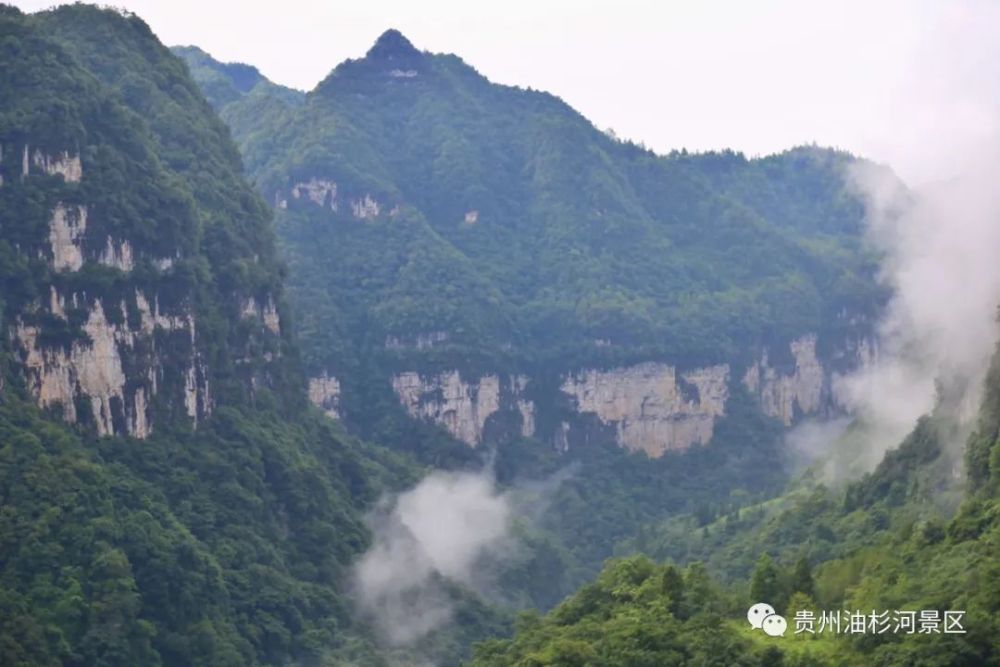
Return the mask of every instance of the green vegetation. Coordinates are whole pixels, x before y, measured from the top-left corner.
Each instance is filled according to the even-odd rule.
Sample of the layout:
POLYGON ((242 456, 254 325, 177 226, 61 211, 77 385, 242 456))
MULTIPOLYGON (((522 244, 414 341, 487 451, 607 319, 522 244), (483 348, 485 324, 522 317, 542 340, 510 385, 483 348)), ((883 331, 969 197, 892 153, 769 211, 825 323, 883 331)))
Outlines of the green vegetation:
MULTIPOLYGON (((282 275, 266 206, 242 179, 240 160, 227 132, 178 61, 137 18, 81 5, 30 16, 0 6, 0 145, 2 149, 0 200, 0 364, 0 665, 213 665, 285 664, 293 660, 319 660, 352 638, 352 621, 343 581, 348 566, 369 541, 362 515, 383 490, 412 482, 418 471, 408 460, 350 438, 336 424, 307 408, 289 327, 280 337, 240 320, 240 298, 267 295, 281 304, 282 275), (148 358, 125 358, 126 375, 153 359, 164 368, 159 393, 151 406, 155 427, 149 439, 96 438, 90 424, 63 425, 60 413, 37 410, 24 381, 22 356, 8 333, 18 320, 40 326, 40 339, 54 348, 85 340, 85 308, 68 305, 65 319, 41 312, 51 289, 111 305, 141 290, 171 312, 193 312, 197 322, 196 337, 158 332, 148 358), (54 272, 49 258, 49 218, 57 202, 89 207, 87 234, 131 241, 137 266, 126 272, 91 262, 76 272, 54 272), (215 410, 193 433, 177 385, 193 346, 207 363, 215 410), (84 170, 79 184, 36 170, 22 178, 21 150, 26 144, 47 154, 79 154, 84 170), (150 257, 174 258, 169 271, 156 267, 150 257)), ((128 324, 138 315, 123 307, 105 309, 117 323, 128 324)))
POLYGON ((719 421, 712 444, 650 460, 643 453, 632 454, 599 440, 561 455, 530 439, 499 445, 495 466, 499 481, 512 484, 546 474, 565 475, 553 492, 536 524, 559 543, 562 555, 561 577, 546 576, 543 568, 536 579, 521 586, 533 592, 538 607, 546 609, 582 583, 595 576, 603 561, 614 553, 615 544, 643 534, 645 550, 653 554, 654 526, 666 516, 677 515, 685 518, 707 506, 723 504, 737 509, 780 494, 790 473, 781 444, 781 426, 774 420, 763 417, 746 394, 735 394, 730 401, 730 415, 719 421))
POLYGON ((691 565, 682 573, 672 565, 658 566, 642 555, 609 563, 594 583, 587 585, 544 617, 529 612, 519 618, 515 638, 511 640, 491 640, 478 645, 472 664, 483 667, 526 666, 581 667, 591 665, 634 667, 658 667, 664 665, 736 665, 748 667, 777 664, 779 638, 768 638, 771 642, 753 642, 724 618, 740 604, 715 588, 701 565, 691 565))
POLYGON ((756 507, 746 507, 699 527, 693 517, 672 520, 658 532, 647 528, 630 546, 680 560, 704 556, 725 582, 711 636, 692 631, 681 607, 664 613, 672 598, 649 583, 636 589, 621 584, 625 573, 640 570, 646 574, 634 581, 655 582, 674 566, 654 566, 641 555, 609 563, 598 579, 543 618, 520 624, 514 639, 485 642, 477 647, 475 665, 529 665, 648 664, 754 664, 763 650, 770 665, 996 665, 1000 659, 1000 490, 1000 352, 991 365, 977 428, 967 444, 968 490, 959 510, 950 519, 942 507, 950 494, 943 484, 953 469, 944 444, 955 441, 947 417, 937 414, 923 419, 902 445, 889 453, 875 471, 841 489, 800 489, 756 507), (793 613, 810 609, 818 618, 823 611, 962 610, 965 633, 794 633, 793 613), (748 629, 741 619, 750 603, 765 600, 789 618, 789 633, 779 641, 748 629), (736 645, 735 655, 703 653, 711 648, 724 651, 736 645))
MULTIPOLYGON (((619 548, 625 551, 636 550, 660 558, 683 562, 703 560, 712 571, 730 580, 748 577, 759 555, 766 553, 789 565, 801 557, 811 563, 842 557, 878 543, 889 531, 906 532, 923 523, 939 524, 954 513, 961 499, 961 490, 950 482, 956 462, 941 443, 955 441, 952 422, 942 415, 924 418, 898 448, 889 451, 875 470, 856 481, 831 488, 813 478, 821 471, 809 471, 785 493, 762 503, 698 508, 693 514, 677 516, 654 526, 646 526, 619 548)), ((861 438, 860 429, 849 431, 833 450, 850 447, 849 440, 861 438)))
POLYGON ((8 392, 0 402, 0 555, 0 663, 7 665, 92 665, 96 664, 213 665, 281 664, 291 657, 320 657, 341 641, 351 623, 348 603, 340 591, 342 574, 368 537, 359 512, 388 482, 413 475, 404 463, 347 437, 325 418, 305 414, 294 427, 274 414, 224 408, 194 435, 161 433, 142 443, 120 439, 93 441, 49 420, 8 392))
POLYGON ((245 65, 223 65, 195 47, 175 49, 227 124, 242 151, 248 175, 275 208, 277 232, 289 265, 289 297, 299 314, 304 368, 312 377, 328 371, 342 382, 340 411, 349 430, 439 467, 464 466, 483 457, 427 423, 417 424, 404 413, 387 380, 395 371, 460 369, 465 373, 524 373, 532 378, 539 437, 525 440, 500 423, 491 437, 498 476, 504 485, 568 471, 533 531, 532 568, 509 573, 508 585, 545 609, 595 574, 616 543, 671 515, 742 507, 776 494, 788 480, 779 424, 765 417, 735 381, 727 411, 709 446, 655 461, 618 450, 603 432, 559 455, 550 442, 560 421, 578 418, 554 402, 561 374, 578 368, 661 360, 687 367, 723 361, 739 366, 769 345, 772 364, 787 365, 787 342, 807 332, 819 333, 822 346, 868 330, 884 295, 873 279, 878 259, 862 244, 862 207, 844 183, 855 157, 810 146, 755 160, 734 152, 660 155, 602 134, 561 100, 544 93, 492 84, 456 57, 418 52, 401 34, 389 30, 363 58, 342 63, 314 90, 304 95, 276 86, 245 65), (362 219, 352 207, 367 197, 379 204, 362 219), (431 333, 444 339, 418 350, 415 341, 431 333))
MULTIPOLYGON (((63 294, 80 293, 115 304, 139 289, 157 296, 164 309, 193 311, 197 325, 197 349, 211 371, 214 395, 220 403, 247 401, 252 375, 272 390, 271 399, 302 404, 296 352, 288 336, 271 336, 239 324, 241 299, 271 297, 283 313, 282 275, 267 207, 242 179, 240 158, 225 128, 187 75, 184 64, 170 54, 139 19, 77 5, 27 17, 5 8, 1 14, 5 69, 0 79, 0 141, 5 158, 0 166, 6 187, 0 188, 0 211, 4 224, 0 247, 7 324, 22 316, 32 319, 32 304, 54 287, 63 294), (94 264, 72 273, 55 273, 48 263, 48 222, 58 202, 90 209, 86 239, 98 246, 107 237, 129 240, 138 264, 128 275, 94 264), (20 153, 26 147, 53 155, 65 150, 79 155, 86 177, 78 184, 64 183, 58 176, 22 179, 20 153), (167 272, 154 265, 153 258, 171 258, 174 267, 167 272), (253 361, 235 368, 237 357, 253 361)), ((182 368, 190 346, 176 339, 163 351, 165 368, 182 368)), ((73 316, 64 337, 81 334, 73 316)), ((176 405, 157 405, 157 409, 180 412, 176 405)))
POLYGON ((733 152, 660 156, 604 135, 560 100, 548 94, 492 84, 456 57, 417 52, 402 35, 389 30, 364 58, 343 63, 301 101, 254 77, 249 93, 241 66, 224 65, 193 49, 177 49, 231 128, 258 189, 278 206, 278 230, 290 263, 290 293, 302 317, 303 352, 309 368, 358 375, 365 365, 510 369, 553 365, 559 369, 660 358, 686 365, 738 358, 765 343, 784 343, 801 333, 843 330, 851 326, 841 313, 863 320, 875 312, 882 295, 873 280, 876 259, 861 246, 862 205, 844 186, 844 172, 855 159, 844 153, 805 147, 755 161, 733 152), (384 349, 388 336, 406 342, 431 332, 445 332, 448 341, 417 354, 384 349), (337 184, 313 200, 292 187, 314 179, 337 184), (361 221, 353 216, 352 204, 367 196, 379 204, 379 213, 361 221))
MULTIPOLYGON (((967 448, 968 485, 960 508, 952 485, 954 425, 942 414, 929 415, 869 476, 832 489, 805 478, 782 494, 788 474, 779 443, 782 430, 737 384, 711 444, 652 461, 593 439, 561 455, 539 440, 504 435, 477 452, 405 417, 385 379, 396 370, 532 371, 539 384, 555 385, 568 369, 658 359, 687 366, 740 359, 809 331, 834 338, 865 331, 885 295, 873 282, 876 260, 862 245, 859 204, 842 185, 852 156, 810 147, 752 161, 736 153, 659 155, 605 136, 551 95, 492 85, 457 58, 419 53, 398 33, 388 32, 363 59, 344 63, 309 95, 275 86, 249 66, 221 65, 191 46, 170 53, 135 16, 77 5, 29 16, 0 6, 0 329, 30 322, 46 345, 64 349, 85 338, 83 308, 68 306, 65 319, 43 311, 51 289, 117 304, 140 289, 197 318, 197 335, 157 338, 164 385, 151 406, 156 426, 149 439, 97 438, 90 423, 64 424, 56 411, 38 409, 24 380, 22 352, 8 334, 0 338, 0 663, 7 665, 164 665, 407 664, 429 655, 456 665, 476 640, 476 665, 1000 665, 1000 361, 993 362, 979 425, 967 448), (483 454, 528 510, 514 529, 521 547, 498 574, 511 606, 545 609, 522 614, 510 639, 508 615, 454 584, 455 627, 405 649, 382 650, 352 615, 345 575, 370 538, 362 516, 382 493, 416 481, 420 462, 449 468, 478 464, 483 454), (965 609, 965 635, 793 636, 777 639, 749 629, 742 614, 760 598, 786 613, 802 609, 965 609), (138 261, 130 272, 86 263, 79 272, 55 272, 47 258, 50 214, 58 202, 89 207, 88 235, 130 239, 138 261), (306 406, 302 367, 342 378, 346 426, 391 448, 371 446, 306 406), (205 360, 215 409, 193 429, 178 395, 181 365, 195 351, 205 360), (78 185, 40 172, 21 178, 20 147, 79 154, 86 174, 78 185), (273 299, 282 318, 280 334, 245 322, 239 305, 246 298, 273 299), (301 360, 270 212, 259 194, 279 205, 277 228, 289 262, 290 300, 301 315, 301 360), (317 203, 291 189, 316 177, 338 185, 317 203), (410 345, 419 335, 440 332, 447 338, 428 350, 410 345), (550 476, 560 480, 547 495, 520 484, 550 476), (616 546, 628 556, 599 565, 616 546), (243 160, 260 193, 243 180, 243 160), (165 270, 150 258, 174 259, 165 270)), ((539 421, 561 418, 559 406, 540 406, 539 421)), ((137 318, 125 306, 107 311, 119 323, 137 318)))

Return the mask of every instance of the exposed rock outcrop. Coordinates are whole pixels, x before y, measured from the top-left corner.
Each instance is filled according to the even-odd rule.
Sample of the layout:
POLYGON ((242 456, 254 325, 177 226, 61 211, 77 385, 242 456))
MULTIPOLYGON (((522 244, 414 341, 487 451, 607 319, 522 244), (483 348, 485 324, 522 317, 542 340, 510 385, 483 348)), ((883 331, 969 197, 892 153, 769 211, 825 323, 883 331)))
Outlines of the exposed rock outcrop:
POLYGON ((82 238, 87 228, 87 208, 82 206, 67 206, 62 203, 58 203, 53 210, 49 226, 49 239, 53 260, 53 268, 57 271, 77 271, 83 266, 82 238))
MULTIPOLYGON (((584 369, 562 378, 560 388, 580 416, 595 415, 600 424, 611 427, 618 445, 632 451, 642 451, 652 457, 711 441, 717 419, 725 415, 730 392, 731 368, 727 363, 681 371, 666 363, 646 362, 631 366, 608 369, 584 369)), ((536 431, 536 404, 526 397, 527 375, 502 377, 491 373, 470 381, 454 370, 427 377, 415 372, 399 373, 392 378, 392 387, 410 416, 437 422, 457 438, 475 447, 482 442, 488 418, 500 411, 515 411, 520 414, 521 436, 533 436, 536 431)), ((742 374, 742 384, 758 400, 762 411, 790 426, 800 417, 842 411, 844 403, 838 403, 834 385, 839 372, 871 363, 878 351, 867 338, 848 343, 825 364, 817 355, 817 336, 808 334, 790 342, 788 360, 773 366, 766 352, 742 374)), ((547 435, 561 451, 570 447, 578 434, 578 420, 562 421, 553 433, 550 426, 547 435)), ((445 336, 425 333, 407 342, 392 337, 386 341, 387 348, 427 349, 445 336)), ((321 395, 321 385, 311 386, 311 394, 321 395)))
POLYGON ((336 419, 340 419, 340 406, 341 386, 339 380, 335 377, 324 374, 310 379, 308 385, 308 396, 311 403, 322 410, 330 417, 336 419))
MULTIPOLYGON (((56 271, 65 272, 79 271, 88 259, 88 255, 85 240, 88 223, 88 210, 86 206, 67 205, 61 202, 54 207, 50 218, 48 239, 52 256, 52 266, 56 271)), ((89 254, 90 260, 126 272, 134 270, 136 259, 132 244, 127 240, 116 240, 108 236, 100 253, 95 257, 96 250, 91 250, 89 254)), ((157 259, 155 264, 163 270, 169 269, 173 263, 172 258, 157 259)))
MULTIPOLYGON (((487 419, 501 408, 501 381, 497 375, 486 375, 473 382, 464 381, 458 371, 449 371, 438 375, 426 378, 415 372, 400 373, 392 378, 392 385, 403 406, 411 416, 430 420, 440 424, 454 436, 472 446, 480 444, 487 419)), ((531 427, 533 432, 533 415, 531 427)), ((526 430, 522 424, 522 431, 526 430)))
POLYGON ((262 304, 256 299, 252 297, 248 297, 243 300, 241 308, 241 315, 243 319, 259 319, 270 332, 276 335, 280 335, 280 317, 275 303, 272 297, 268 297, 266 301, 262 304))
MULTIPOLYGON (((32 157, 32 164, 50 175, 60 174, 66 182, 80 182, 83 174, 80 158, 76 155, 71 155, 67 150, 55 155, 49 155, 36 148, 32 157)), ((23 163, 23 175, 27 175, 29 171, 27 158, 30 148, 25 144, 23 163)))
POLYGON ((169 271, 174 265, 174 261, 175 261, 173 257, 164 257, 152 260, 155 267, 162 272, 169 271))
POLYGON ((166 331, 185 330, 189 331, 193 344, 195 331, 193 317, 189 315, 168 315, 161 313, 158 297, 154 297, 152 307, 143 293, 136 289, 135 295, 137 308, 140 314, 140 327, 142 332, 148 336, 158 327, 166 331))
POLYGON ((134 261, 132 247, 128 240, 117 242, 110 237, 107 237, 105 246, 101 254, 98 259, 98 263, 126 272, 131 271, 134 267, 134 261))
POLYGON ((515 399, 517 409, 521 417, 521 435, 524 437, 530 437, 534 435, 535 431, 535 407, 533 402, 524 398, 524 393, 528 383, 528 377, 521 375, 512 378, 512 388, 515 399))
POLYGON ((329 206, 333 211, 338 211, 337 190, 337 184, 330 180, 313 177, 309 181, 297 183, 292 187, 291 192, 293 199, 299 199, 304 197, 316 205, 322 207, 329 206))
POLYGON ((262 310, 262 317, 265 328, 275 335, 280 335, 280 317, 273 299, 269 297, 262 310))
POLYGON ((790 343, 790 350, 795 366, 789 374, 782 374, 769 364, 768 353, 764 351, 759 362, 749 367, 742 381, 749 391, 759 397, 761 408, 765 414, 780 419, 786 426, 790 426, 798 415, 816 414, 820 410, 827 395, 829 377, 816 354, 817 337, 810 334, 794 340, 790 343))
POLYGON ((602 423, 615 426, 617 444, 632 451, 643 451, 652 457, 659 457, 668 450, 685 449, 694 444, 707 443, 712 437, 715 419, 724 414, 728 391, 729 367, 724 365, 703 368, 681 374, 679 383, 676 368, 658 363, 644 363, 634 366, 603 371, 588 370, 567 378, 561 388, 563 392, 573 397, 580 412, 595 413, 602 423), (681 382, 690 384, 691 389, 686 391, 681 382))
MULTIPOLYGON (((16 330, 17 339, 25 351, 25 365, 30 389, 42 407, 60 404, 66 421, 77 422, 75 399, 78 394, 89 399, 98 435, 109 435, 115 433, 113 406, 114 399, 123 405, 126 380, 118 347, 119 340, 127 341, 128 337, 117 327, 108 322, 100 300, 94 303, 83 329, 90 340, 86 342, 74 341, 68 350, 63 347, 44 348, 39 343, 39 328, 19 323, 16 330)), ((134 425, 137 421, 133 413, 130 420, 134 425)), ((145 414, 138 421, 145 424, 145 414)))
MULTIPOLYGON (((162 373, 161 360, 157 353, 154 334, 157 327, 168 331, 183 330, 192 343, 187 379, 185 407, 194 421, 212 411, 207 375, 194 350, 194 318, 190 315, 165 315, 161 313, 155 296, 152 307, 143 293, 137 290, 135 294, 135 306, 140 315, 140 323, 137 329, 128 328, 127 305, 123 300, 121 323, 112 323, 107 316, 104 303, 98 298, 89 305, 87 318, 82 328, 83 337, 61 344, 43 344, 39 327, 19 320, 13 330, 14 342, 21 349, 28 389, 41 407, 59 406, 66 422, 77 423, 80 398, 88 402, 97 433, 102 436, 121 434, 144 439, 153 431, 148 401, 159 392, 158 378, 162 373), (136 377, 129 378, 125 374, 126 358, 132 359, 128 366, 136 368, 136 377)), ((49 300, 49 313, 64 319, 67 298, 51 286, 49 300)), ((84 300, 73 294, 69 300, 76 309, 84 300)))
POLYGON ((369 195, 366 194, 363 198, 351 201, 352 214, 357 218, 362 219, 368 219, 377 217, 379 215, 381 208, 379 203, 369 195))

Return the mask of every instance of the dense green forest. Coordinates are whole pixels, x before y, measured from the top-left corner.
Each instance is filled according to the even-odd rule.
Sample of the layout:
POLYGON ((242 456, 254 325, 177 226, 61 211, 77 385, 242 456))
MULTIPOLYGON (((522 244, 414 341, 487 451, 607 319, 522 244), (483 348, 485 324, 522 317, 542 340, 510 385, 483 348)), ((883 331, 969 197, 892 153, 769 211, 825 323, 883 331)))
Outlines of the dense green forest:
MULTIPOLYGON (((310 313, 303 326, 306 366, 362 376, 376 366, 512 368, 615 364, 653 357, 701 362, 740 355, 740 347, 843 326, 839 313, 871 318, 884 296, 870 279, 877 259, 860 243, 860 210, 839 179, 851 156, 809 147, 754 161, 733 153, 659 156, 601 134, 553 96, 492 85, 455 57, 420 53, 390 30, 363 59, 344 63, 307 96, 275 86, 258 76, 238 79, 203 52, 184 53, 194 76, 233 131, 261 192, 278 206, 279 235, 289 255, 292 298, 310 313), (448 331, 447 343, 417 352, 382 351, 383 338, 430 331, 448 331), (383 204, 378 215, 359 223, 332 202, 364 193, 383 204), (316 177, 338 184, 318 206, 289 196, 290 187, 316 177)), ((657 565, 640 555, 611 561, 596 579, 543 617, 530 612, 518 621, 515 639, 485 642, 477 648, 475 665, 686 664, 991 664, 998 606, 989 591, 996 578, 990 495, 982 471, 997 435, 989 396, 969 448, 970 496, 953 479, 957 458, 941 443, 954 441, 958 428, 945 413, 930 415, 872 472, 856 482, 828 487, 818 467, 791 479, 781 465, 780 429, 747 406, 735 409, 708 449, 648 462, 597 444, 569 455, 581 468, 562 487, 541 525, 557 538, 548 547, 567 565, 546 589, 531 587, 541 608, 559 600, 563 577, 578 582, 611 548, 690 566, 657 565), (748 630, 742 615, 764 590, 780 609, 965 609, 967 635, 772 638, 748 630)), ((498 445, 496 465, 499 479, 513 482, 523 470, 553 470, 567 461, 533 442, 511 439, 498 445)), ((854 424, 837 445, 843 458, 864 445, 862 425, 854 424)), ((370 389, 363 395, 383 413, 392 413, 392 398, 370 389)), ((348 407, 348 423, 369 423, 374 413, 348 407)))
POLYGON ((546 609, 598 570, 617 542, 632 537, 641 526, 709 507, 734 509, 775 495, 788 480, 792 469, 781 448, 781 426, 763 414, 735 381, 729 388, 731 399, 708 447, 655 460, 618 449, 603 432, 556 453, 551 440, 561 421, 575 419, 557 400, 560 375, 568 369, 662 360, 684 367, 717 362, 745 362, 767 345, 775 363, 788 365, 787 341, 808 332, 819 333, 823 359, 833 359, 838 341, 868 334, 886 294, 874 278, 879 257, 863 242, 861 203, 845 185, 845 172, 857 159, 845 153, 810 146, 755 160, 733 152, 659 155, 601 132, 561 100, 546 93, 493 84, 455 56, 422 53, 391 29, 361 58, 340 64, 309 94, 277 86, 249 65, 220 63, 196 47, 175 48, 240 145, 249 177, 275 209, 277 234, 289 266, 288 295, 300 317, 303 365, 311 377, 328 372, 341 380, 340 417, 351 431, 436 466, 463 466, 493 455, 501 484, 569 471, 539 524, 546 537, 533 545, 561 564, 561 575, 522 583, 533 603, 546 609), (486 455, 405 414, 387 379, 400 369, 433 372, 453 368, 470 373, 523 373, 533 378, 538 434, 525 438, 501 423, 486 455), (378 206, 355 210, 366 197, 378 206), (433 333, 433 346, 414 342, 433 333))
MULTIPOLYGON (((566 451, 500 422, 486 447, 474 448, 405 413, 386 379, 397 370, 533 373, 541 433, 552 433, 569 412, 550 398, 566 370, 656 360, 685 366, 740 361, 806 333, 820 333, 821 357, 835 360, 831 340, 869 334, 888 293, 876 280, 879 258, 863 239, 861 202, 846 188, 843 175, 857 157, 811 146, 753 160, 734 152, 659 155, 601 132, 553 95, 492 84, 457 57, 420 52, 395 30, 384 34, 364 58, 344 62, 309 94, 275 85, 249 65, 219 63, 195 47, 165 48, 138 16, 78 4, 30 15, 0 4, 0 409, 0 665, 13 665, 567 665, 998 665, 1000 620, 1000 354, 993 360, 978 423, 961 454, 950 445, 965 436, 946 409, 929 414, 873 471, 858 480, 824 484, 823 461, 800 471, 782 443, 786 430, 736 378, 710 442, 653 459, 618 447, 598 428, 566 451), (380 501, 414 485, 434 468, 482 473, 519 511, 487 590, 433 573, 451 610, 450 622, 409 644, 388 646, 357 607, 352 572, 375 538, 380 501), (793 612, 804 609, 964 609, 964 634, 807 635, 794 633, 793 612), (306 381, 326 370, 343 381, 342 421, 332 420, 307 402, 306 381), (785 638, 769 637, 745 622, 747 605, 765 599, 790 620, 785 638), (50 396, 65 378, 70 396, 50 396)), ((835 454, 848 458, 865 446, 858 421, 841 438, 835 454)))
MULTIPOLYGON (((0 6, 0 281, 3 331, 23 321, 35 324, 54 351, 87 342, 85 307, 95 298, 112 305, 142 289, 162 307, 195 313, 198 334, 157 330, 150 354, 164 367, 152 410, 153 432, 147 439, 97 438, 84 404, 77 425, 64 425, 57 409, 38 410, 23 375, 23 353, 5 332, 0 345, 0 661, 5 665, 223 665, 278 664, 325 655, 342 643, 353 620, 342 583, 346 569, 369 540, 362 514, 384 488, 410 483, 418 474, 412 463, 348 436, 331 421, 307 408, 290 330, 279 337, 242 321, 237 310, 240 294, 266 292, 281 301, 282 264, 278 260, 267 207, 243 180, 240 158, 226 131, 178 61, 136 17, 77 5, 30 16, 0 6), (55 271, 47 258, 49 213, 58 201, 89 207, 88 234, 110 234, 130 241, 137 261, 129 271, 87 260, 78 272, 55 271), (169 391, 193 345, 210 371, 214 410, 193 432, 178 392, 169 391), (56 153, 67 150, 81 157, 80 182, 22 166, 21 148, 56 153), (50 288, 81 297, 62 319, 44 311, 50 288), (151 255, 175 257, 170 269, 154 265, 151 255)), ((115 326, 132 327, 136 313, 127 309, 115 326)))
POLYGON ((493 84, 455 56, 419 52, 397 31, 387 31, 363 58, 339 64, 314 90, 305 95, 276 86, 245 65, 222 65, 195 48, 177 49, 240 145, 250 178, 276 207, 278 231, 290 266, 290 294, 300 313, 303 353, 310 369, 357 375, 388 355, 395 366, 521 368, 621 363, 658 357, 689 364, 735 359, 762 343, 786 341, 802 333, 848 329, 845 309, 854 321, 875 315, 882 294, 873 279, 877 258, 862 245, 862 203, 845 188, 842 170, 856 159, 847 154, 809 146, 755 160, 733 152, 661 156, 604 134, 558 98, 545 93, 493 84), (406 342, 439 331, 447 340, 419 353, 383 350, 388 337, 406 342), (375 204, 359 216, 355 206, 366 199, 375 204), (313 183, 310 197, 294 186, 313 183))
POLYGON ((807 484, 759 507, 745 508, 712 522, 685 517, 655 533, 636 538, 630 546, 666 559, 667 565, 657 565, 643 554, 610 561, 600 576, 543 617, 530 613, 519 619, 514 639, 486 641, 477 647, 474 665, 724 665, 995 665, 1000 657, 1000 541, 998 478, 1000 459, 1000 353, 994 355, 977 424, 965 447, 965 492, 956 513, 948 512, 951 467, 946 444, 954 434, 955 423, 942 413, 924 417, 899 448, 890 451, 874 471, 838 490, 807 484), (963 632, 794 632, 793 614, 804 609, 819 618, 823 611, 933 610, 961 610, 963 632), (751 629, 744 619, 748 606, 765 599, 788 618, 789 631, 779 639, 751 629), (683 572, 669 562, 691 562, 683 572))

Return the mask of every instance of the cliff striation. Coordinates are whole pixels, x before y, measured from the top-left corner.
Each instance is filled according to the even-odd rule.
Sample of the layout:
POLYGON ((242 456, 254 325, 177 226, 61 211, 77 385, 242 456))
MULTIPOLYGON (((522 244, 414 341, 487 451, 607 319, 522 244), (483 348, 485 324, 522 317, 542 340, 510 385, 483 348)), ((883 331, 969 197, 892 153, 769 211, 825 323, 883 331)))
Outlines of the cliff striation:
MULTIPOLYGON (((683 370, 663 362, 647 362, 606 369, 583 369, 563 376, 556 396, 545 402, 568 405, 577 418, 561 422, 553 433, 544 435, 559 449, 566 450, 584 429, 579 418, 591 415, 607 428, 618 446, 656 458, 668 451, 685 450, 711 441, 717 419, 726 415, 733 375, 730 363, 683 370)), ((409 416, 437 423, 457 439, 475 447, 483 442, 488 421, 501 411, 515 411, 519 416, 522 437, 536 436, 536 403, 527 396, 530 376, 494 374, 469 377, 457 370, 428 375, 413 371, 394 374, 390 384, 409 416)), ((786 354, 791 360, 787 368, 772 367, 767 350, 742 373, 742 387, 755 399, 763 413, 789 427, 804 417, 824 417, 844 411, 835 391, 838 376, 872 362, 874 345, 866 339, 840 349, 835 359, 821 360, 817 355, 817 335, 810 334, 791 340, 786 354)), ((321 377, 311 380, 310 398, 317 406, 328 410, 340 400, 339 384, 334 378, 321 377)))

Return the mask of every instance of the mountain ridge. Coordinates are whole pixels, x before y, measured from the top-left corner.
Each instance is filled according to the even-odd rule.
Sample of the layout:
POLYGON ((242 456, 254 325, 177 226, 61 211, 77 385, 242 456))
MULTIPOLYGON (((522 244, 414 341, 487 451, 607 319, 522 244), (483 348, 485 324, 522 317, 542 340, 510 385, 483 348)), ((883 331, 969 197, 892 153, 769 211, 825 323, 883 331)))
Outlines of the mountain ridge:
MULTIPOLYGON (((423 53, 411 68, 368 57, 344 61, 296 106, 257 90, 216 106, 241 148, 248 174, 274 209, 278 235, 289 264, 289 294, 300 316, 304 360, 312 402, 354 432, 441 468, 494 459, 501 484, 575 467, 539 523, 564 557, 561 581, 521 578, 521 584, 543 609, 596 573, 616 542, 634 536, 641 526, 721 502, 740 506, 773 497, 787 481, 792 466, 781 446, 783 432, 803 419, 843 413, 836 379, 878 357, 874 323, 887 294, 877 280, 878 254, 865 243, 863 205, 846 181, 857 157, 809 146, 755 160, 734 152, 660 155, 608 135, 552 94, 493 84, 456 56, 423 53)), ((219 77, 220 67, 203 59, 191 65, 199 83, 219 77)))
POLYGON ((370 537, 362 515, 384 489, 409 482, 417 475, 411 461, 358 441, 309 406, 283 287, 283 271, 266 205, 243 178, 240 156, 223 125, 175 57, 131 14, 76 5, 30 15, 0 5, 0 327, 0 610, 0 663, 13 665, 162 664, 207 665, 286 664, 291 660, 321 660, 355 633, 343 582, 351 562, 370 537))
POLYGON ((879 358, 874 326, 887 295, 876 279, 880 257, 865 244, 862 205, 844 179, 857 157, 811 146, 753 160, 731 151, 663 156, 605 134, 555 96, 491 83, 457 57, 419 51, 397 31, 384 32, 365 57, 343 63, 311 94, 274 85, 250 65, 222 65, 194 46, 168 51, 134 14, 76 5, 30 15, 0 5, 0 381, 0 662, 4 664, 282 665, 460 663, 478 638, 474 664, 937 664, 982 664, 996 654, 996 569, 1000 354, 992 362, 978 427, 967 443, 968 493, 957 513, 939 483, 956 465, 941 443, 958 432, 944 414, 929 415, 869 475, 834 490, 796 479, 782 438, 801 420, 843 414, 836 379, 879 358), (486 468, 506 495, 544 488, 544 508, 511 526, 512 557, 497 572, 506 604, 537 608, 522 615, 510 640, 512 609, 494 606, 456 582, 442 584, 457 623, 410 646, 385 649, 354 612, 351 569, 372 541, 366 514, 382 495, 413 484, 427 471, 486 468), (772 639, 748 632, 742 619, 751 597, 782 608, 969 608, 969 636, 772 639), (685 564, 655 564, 644 557, 604 558, 636 549, 685 564))
MULTIPOLYGON (((855 159, 847 154, 807 147, 752 161, 735 152, 662 156, 610 139, 555 97, 493 84, 455 57, 422 53, 427 67, 411 76, 390 77, 378 57, 344 61, 295 109, 266 106, 267 132, 258 131, 236 104, 220 110, 243 145, 251 175, 277 209, 278 227, 294 265, 293 282, 324 278, 302 274, 318 261, 307 256, 325 244, 350 246, 370 237, 349 253, 368 256, 367 265, 352 267, 385 296, 359 294, 338 310, 340 323, 328 330, 353 329, 357 300, 371 302, 367 325, 392 354, 422 359, 417 365, 436 372, 452 370, 448 357, 464 356, 467 371, 555 363, 566 370, 613 367, 647 361, 664 361, 689 369, 744 358, 748 347, 770 347, 771 359, 789 358, 783 347, 794 338, 831 326, 863 336, 881 298, 873 280, 874 259, 861 248, 862 214, 839 175, 855 159), (444 281, 456 295, 451 305, 421 291, 419 311, 408 306, 428 269, 411 266, 408 286, 393 284, 398 258, 371 253, 374 244, 415 248, 453 266, 444 281), (756 300, 758 312, 720 322, 692 322, 713 309, 713 300, 738 301, 756 300), (576 162, 587 167, 565 167, 565 133, 592 148, 576 162), (364 232, 343 223, 350 216, 365 221, 364 232), (811 320, 785 320, 781 309, 786 308, 811 320), (591 171, 595 188, 571 175, 591 171), (714 331, 721 341, 705 341, 695 332, 714 331), (692 293, 688 308, 674 294, 692 293), (316 227, 321 216, 341 221, 316 227), (759 260, 746 244, 761 246, 759 260), (558 345, 544 328, 559 331, 558 345), (854 310, 838 325, 843 309, 854 310), (739 347, 724 337, 741 338, 739 347)), ((305 350, 313 373, 346 374, 330 351, 355 344, 345 340, 309 343, 305 350)), ((302 304, 309 314, 324 310, 302 304)), ((264 104, 255 98, 244 109, 264 104)))

